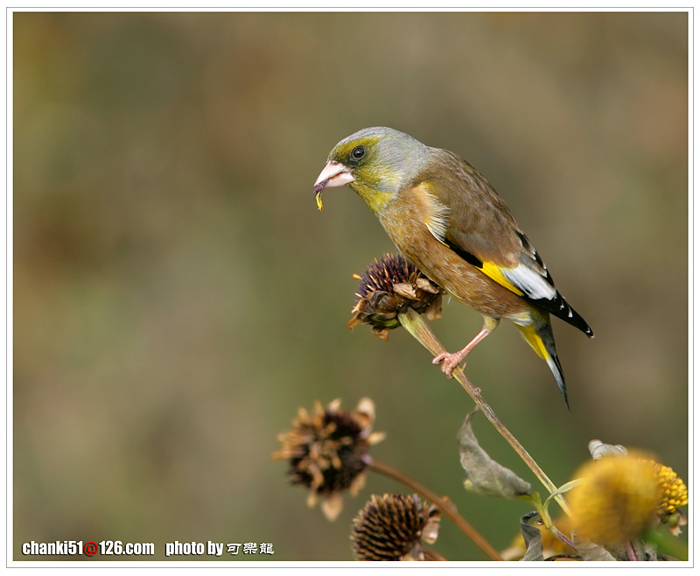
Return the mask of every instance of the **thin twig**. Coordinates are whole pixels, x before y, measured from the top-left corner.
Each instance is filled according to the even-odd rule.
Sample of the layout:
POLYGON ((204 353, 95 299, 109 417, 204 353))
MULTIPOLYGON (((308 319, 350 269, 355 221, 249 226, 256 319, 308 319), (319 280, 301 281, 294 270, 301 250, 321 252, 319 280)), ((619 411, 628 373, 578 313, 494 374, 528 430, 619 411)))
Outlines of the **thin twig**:
POLYGON ((576 547, 572 541, 558 529, 552 521, 546 508, 542 503, 539 493, 536 493, 525 495, 521 497, 531 503, 535 508, 540 517, 540 519, 545 528, 561 541, 572 549, 576 550, 576 547))
MULTIPOLYGON (((456 367, 452 374, 469 394, 487 418, 518 454, 550 493, 554 494, 557 488, 535 461, 519 442, 502 423, 491 408, 483 399, 478 388, 474 387, 464 374, 460 367, 456 367)), ((399 314, 399 320, 404 328, 435 356, 447 351, 429 327, 415 310, 411 308, 399 314)), ((564 497, 560 493, 553 496, 566 514, 571 516, 571 511, 564 497)))
POLYGON ((481 536, 479 532, 468 523, 457 511, 453 503, 439 496, 413 479, 407 476, 400 471, 385 463, 372 459, 368 463, 368 468, 385 475, 405 485, 413 491, 419 494, 434 504, 447 516, 492 560, 501 561, 503 560, 497 551, 481 536))

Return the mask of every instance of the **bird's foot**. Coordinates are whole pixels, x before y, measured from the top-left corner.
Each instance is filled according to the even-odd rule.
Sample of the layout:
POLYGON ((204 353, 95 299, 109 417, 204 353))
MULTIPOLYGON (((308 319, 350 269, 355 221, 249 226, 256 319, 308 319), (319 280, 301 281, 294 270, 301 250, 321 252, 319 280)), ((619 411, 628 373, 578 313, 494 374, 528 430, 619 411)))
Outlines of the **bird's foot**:
POLYGON ((441 364, 441 369, 448 379, 452 378, 452 373, 454 369, 458 367, 459 363, 464 359, 464 355, 459 352, 457 353, 442 352, 433 359, 433 364, 441 364))

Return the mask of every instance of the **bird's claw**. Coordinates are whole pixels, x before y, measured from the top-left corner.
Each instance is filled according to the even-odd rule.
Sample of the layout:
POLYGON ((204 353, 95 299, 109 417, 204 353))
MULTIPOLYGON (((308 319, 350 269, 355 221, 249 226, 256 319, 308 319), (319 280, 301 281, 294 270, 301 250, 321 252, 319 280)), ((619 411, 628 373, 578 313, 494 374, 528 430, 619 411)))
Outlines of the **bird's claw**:
POLYGON ((457 353, 450 353, 444 352, 437 355, 433 360, 433 364, 437 365, 441 363, 441 369, 448 379, 452 378, 452 371, 456 368, 463 358, 457 353))

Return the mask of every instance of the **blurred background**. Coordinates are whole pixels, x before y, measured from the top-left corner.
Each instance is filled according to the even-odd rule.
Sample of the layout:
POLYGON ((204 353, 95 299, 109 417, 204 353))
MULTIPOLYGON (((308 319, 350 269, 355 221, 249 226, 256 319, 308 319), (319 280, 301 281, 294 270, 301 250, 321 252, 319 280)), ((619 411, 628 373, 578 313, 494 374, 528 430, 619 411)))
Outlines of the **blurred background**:
MULTIPOLYGON (((370 452, 452 500, 467 519, 498 549, 507 547, 529 505, 466 494, 455 436, 473 403, 455 381, 446 381, 423 348, 400 329, 381 342, 364 326, 348 330, 357 282, 351 276, 394 247, 368 209, 349 188, 327 190, 322 214, 313 200, 313 184, 335 142, 364 126, 387 125, 466 157, 499 191, 548 265, 562 293, 594 328, 594 341, 557 319, 553 324, 572 403, 568 413, 548 369, 507 322, 470 355, 465 373, 556 484, 563 484, 587 458, 590 439, 648 450, 688 480, 688 21, 687 13, 537 13, 14 13, 14 253, 14 558, 19 561, 22 542, 63 540, 153 542, 161 560, 165 541, 268 542, 275 555, 227 556, 232 560, 352 560, 349 534, 352 518, 372 494, 408 490, 372 472, 358 497, 346 496, 343 514, 331 525, 317 509, 307 509, 305 489, 289 484, 286 462, 270 458, 299 408, 339 398, 349 410, 367 395, 376 405, 375 429, 389 435, 370 452)), ((443 318, 432 325, 447 349, 457 350, 477 333, 482 317, 456 301, 445 302, 443 318)), ((435 550, 450 560, 482 560, 486 557, 444 517, 435 550)), ((484 418, 473 424, 484 448, 540 489, 539 484, 484 418)))

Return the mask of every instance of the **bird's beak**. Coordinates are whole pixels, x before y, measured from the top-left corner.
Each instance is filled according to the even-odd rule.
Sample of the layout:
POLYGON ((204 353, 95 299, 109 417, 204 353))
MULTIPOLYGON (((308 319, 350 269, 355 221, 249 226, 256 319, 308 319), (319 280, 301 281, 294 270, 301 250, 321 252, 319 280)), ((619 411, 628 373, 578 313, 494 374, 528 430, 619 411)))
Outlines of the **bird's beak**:
POLYGON ((351 169, 341 163, 334 161, 329 161, 319 175, 315 183, 315 198, 320 211, 322 208, 322 203, 321 194, 325 187, 338 187, 353 182, 355 179, 351 169))

